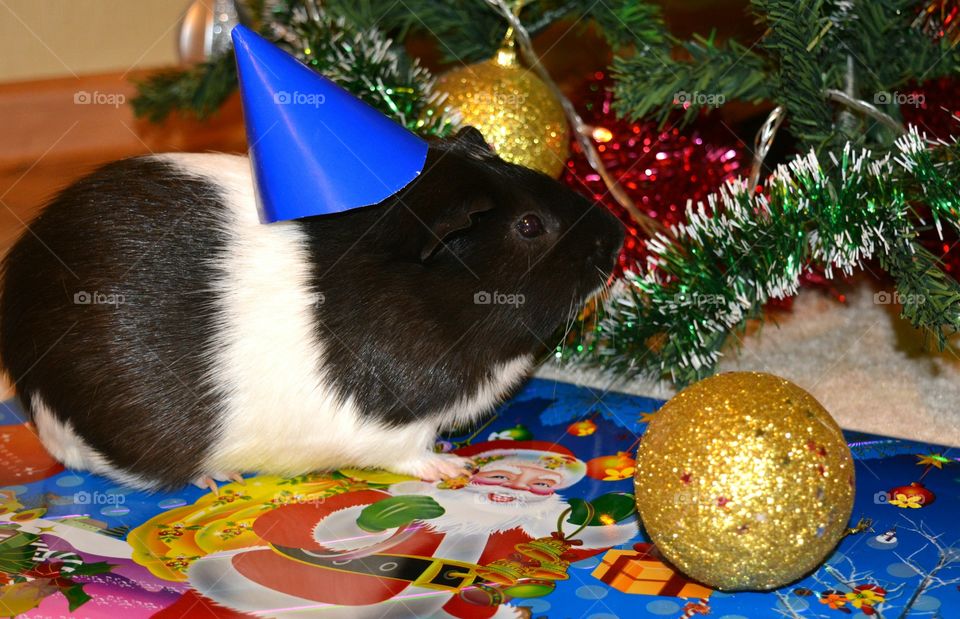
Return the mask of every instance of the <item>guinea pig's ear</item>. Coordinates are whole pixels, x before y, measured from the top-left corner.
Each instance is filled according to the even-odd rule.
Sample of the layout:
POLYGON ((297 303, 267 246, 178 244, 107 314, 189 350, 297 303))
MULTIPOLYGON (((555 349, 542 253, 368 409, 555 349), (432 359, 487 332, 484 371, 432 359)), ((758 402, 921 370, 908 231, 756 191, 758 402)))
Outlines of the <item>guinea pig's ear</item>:
POLYGON ((491 210, 494 205, 490 200, 473 200, 464 202, 441 211, 433 221, 421 222, 429 228, 420 255, 421 261, 426 261, 443 245, 448 237, 457 232, 473 226, 473 216, 482 212, 491 210))
POLYGON ((452 138, 453 143, 458 150, 476 159, 488 159, 496 157, 496 154, 479 130, 471 126, 466 126, 459 130, 452 138))

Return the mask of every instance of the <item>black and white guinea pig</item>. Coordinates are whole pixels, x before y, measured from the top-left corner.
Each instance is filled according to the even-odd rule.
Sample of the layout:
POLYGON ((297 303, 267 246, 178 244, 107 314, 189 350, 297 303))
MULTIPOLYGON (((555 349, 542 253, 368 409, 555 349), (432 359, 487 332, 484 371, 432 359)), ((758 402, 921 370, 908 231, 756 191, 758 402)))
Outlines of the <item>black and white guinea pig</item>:
POLYGON ((247 472, 288 475, 347 467, 371 467, 431 479, 458 475, 466 464, 461 458, 432 451, 438 430, 477 421, 523 380, 554 333, 608 277, 623 239, 622 224, 613 216, 547 176, 503 161, 490 151, 479 132, 470 128, 430 146, 424 172, 401 192, 377 205, 333 215, 269 224, 259 223, 248 158, 221 154, 164 154, 113 162, 67 188, 46 207, 6 256, 0 311, 0 355, 45 447, 68 467, 91 470, 137 488, 170 488, 247 472))

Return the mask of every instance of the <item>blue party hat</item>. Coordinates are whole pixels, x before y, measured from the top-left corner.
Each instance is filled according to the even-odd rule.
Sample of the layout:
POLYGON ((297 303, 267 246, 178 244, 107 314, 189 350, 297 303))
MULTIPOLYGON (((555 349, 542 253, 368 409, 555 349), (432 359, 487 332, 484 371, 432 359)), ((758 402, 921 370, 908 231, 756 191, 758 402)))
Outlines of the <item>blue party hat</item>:
POLYGON ((244 26, 238 25, 232 32, 252 167, 257 187, 260 221, 266 223, 340 212, 377 203, 393 195, 412 181, 423 169, 428 151, 425 141, 244 26))

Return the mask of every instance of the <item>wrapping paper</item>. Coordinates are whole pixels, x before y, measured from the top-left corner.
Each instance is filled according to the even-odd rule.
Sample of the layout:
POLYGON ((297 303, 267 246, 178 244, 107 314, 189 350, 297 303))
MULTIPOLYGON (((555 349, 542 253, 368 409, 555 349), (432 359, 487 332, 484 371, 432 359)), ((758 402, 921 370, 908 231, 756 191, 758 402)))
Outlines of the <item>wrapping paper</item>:
POLYGON ((860 433, 846 433, 856 461, 857 497, 852 521, 871 520, 868 530, 848 536, 816 572, 777 591, 724 593, 690 580, 663 561, 631 511, 632 452, 662 401, 535 378, 482 425, 440 440, 437 449, 473 457, 480 470, 476 475, 435 484, 378 471, 343 470, 291 478, 261 476, 221 485, 218 496, 191 486, 170 493, 142 493, 88 473, 65 470, 45 453, 13 401, 0 405, 0 613, 33 617, 179 617, 183 616, 366 617, 689 617, 705 615, 727 619, 765 617, 960 616, 960 486, 956 454, 944 447, 860 433))

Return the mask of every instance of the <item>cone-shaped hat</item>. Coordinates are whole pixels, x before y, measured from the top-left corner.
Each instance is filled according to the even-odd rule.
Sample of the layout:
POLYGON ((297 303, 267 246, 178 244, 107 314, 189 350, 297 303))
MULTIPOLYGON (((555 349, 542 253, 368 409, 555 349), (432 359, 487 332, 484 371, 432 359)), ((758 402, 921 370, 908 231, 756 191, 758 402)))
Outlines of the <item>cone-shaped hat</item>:
POLYGON ((423 169, 427 152, 425 141, 244 26, 239 25, 232 32, 252 168, 257 187, 260 220, 265 223, 340 212, 377 203, 394 194, 413 180, 423 169))

